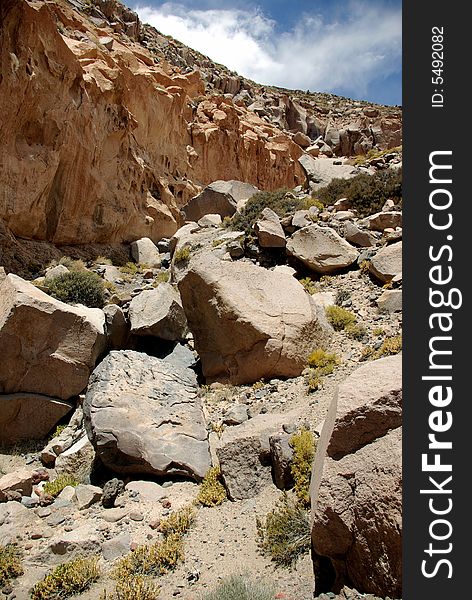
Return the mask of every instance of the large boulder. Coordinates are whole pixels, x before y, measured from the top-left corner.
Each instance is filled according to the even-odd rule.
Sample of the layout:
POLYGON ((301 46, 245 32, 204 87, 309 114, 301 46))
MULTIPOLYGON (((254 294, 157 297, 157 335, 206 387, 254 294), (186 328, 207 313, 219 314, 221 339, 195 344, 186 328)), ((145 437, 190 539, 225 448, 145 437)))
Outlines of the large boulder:
POLYGON ((262 212, 262 218, 256 222, 255 228, 258 238, 259 246, 266 248, 276 248, 285 247, 286 243, 285 234, 277 214, 269 208, 265 208, 262 212))
POLYGON ((86 387, 91 372, 106 346, 106 338, 104 328, 104 314, 102 310, 69 305, 52 298, 28 282, 10 273, 0 284, 0 346, 2 353, 0 364, 0 393, 9 394, 20 392, 28 392, 65 400, 77 395, 86 387))
POLYGON ((396 276, 402 273, 402 242, 400 241, 384 247, 371 259, 369 266, 370 273, 382 283, 388 283, 396 276))
POLYGON ((150 267, 160 267, 161 263, 161 257, 157 246, 148 238, 142 238, 131 243, 131 253, 135 262, 150 267))
POLYGON ((333 591, 339 591, 347 581, 360 591, 382 596, 401 597, 402 575, 402 527, 401 522, 402 506, 401 418, 402 410, 401 354, 365 364, 346 379, 340 386, 329 408, 318 443, 313 468, 310 491, 312 507, 312 536, 314 557, 328 557, 335 574, 333 591))
POLYGON ((308 154, 303 154, 298 160, 306 175, 307 180, 311 182, 312 188, 316 189, 328 185, 334 178, 348 179, 354 176, 356 172, 351 165, 335 164, 339 162, 329 158, 315 158, 308 154))
POLYGON ((172 341, 184 339, 187 332, 187 322, 178 290, 168 283, 160 283, 155 289, 143 291, 132 299, 129 308, 129 317, 131 324, 131 334, 143 336, 153 336, 172 341))
POLYGON ((358 251, 345 240, 333 229, 329 227, 323 227, 315 224, 298 230, 287 243, 287 252, 302 262, 309 268, 320 274, 328 274, 333 273, 349 266, 355 262, 359 255, 358 251))
POLYGON ((234 384, 250 383, 263 378, 299 376, 306 365, 307 357, 314 348, 326 345, 332 331, 323 312, 313 301, 296 279, 284 273, 267 270, 249 263, 220 261, 214 254, 208 253, 197 257, 190 262, 189 268, 179 285, 183 304, 207 381, 228 381, 234 384))
POLYGON ((43 439, 53 428, 72 408, 72 404, 66 401, 37 394, 23 393, 0 395, 0 443, 8 445, 31 439, 43 439))
POLYGON ((212 183, 204 188, 202 192, 190 200, 184 207, 185 216, 187 221, 197 221, 207 214, 217 214, 223 217, 233 215, 239 207, 253 195, 258 192, 257 188, 250 184, 232 180, 228 181, 219 180, 212 183))
POLYGON ((133 351, 112 351, 92 373, 84 403, 84 417, 87 434, 103 464, 117 473, 142 473, 156 476, 181 475, 202 479, 210 466, 210 455, 201 401, 199 400, 196 374, 190 369, 170 364, 163 360, 133 351))

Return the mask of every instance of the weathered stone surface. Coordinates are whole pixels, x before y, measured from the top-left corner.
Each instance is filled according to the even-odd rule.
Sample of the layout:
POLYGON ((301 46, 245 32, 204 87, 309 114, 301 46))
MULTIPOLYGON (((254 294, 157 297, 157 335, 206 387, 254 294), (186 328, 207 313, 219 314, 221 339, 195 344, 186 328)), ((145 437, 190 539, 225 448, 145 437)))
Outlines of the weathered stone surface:
POLYGON ((379 298, 378 297, 377 303, 379 310, 387 312, 402 312, 402 290, 385 290, 379 298))
POLYGON ((78 482, 82 482, 89 483, 90 476, 95 458, 95 452, 93 447, 88 438, 85 434, 69 448, 58 456, 55 463, 55 468, 58 475, 66 474, 74 476, 78 482))
POLYGON ((122 556, 130 552, 131 544, 131 537, 128 532, 124 532, 104 542, 101 547, 102 551, 103 557, 106 561, 113 561, 122 556))
POLYGON ((370 216, 365 220, 371 230, 378 231, 382 231, 388 228, 402 227, 402 213, 398 211, 383 211, 370 216))
POLYGON ((358 226, 351 222, 347 221, 344 225, 344 237, 348 242, 357 246, 364 247, 370 247, 375 245, 376 241, 375 237, 371 233, 367 231, 361 230, 358 226))
POLYGON ((131 254, 136 263, 148 266, 149 267, 160 267, 161 263, 161 257, 157 246, 148 238, 142 238, 131 243, 131 254))
POLYGON ((75 489, 75 500, 77 503, 79 510, 83 510, 90 507, 93 503, 94 504, 100 500, 102 496, 102 489, 98 486, 83 484, 78 484, 75 489))
POLYGON ((29 283, 10 273, 0 285, 0 346, 2 350, 2 359, 0 363, 0 392, 6 394, 18 392, 31 392, 65 400, 79 394, 86 386, 90 373, 106 344, 104 329, 104 316, 102 310, 68 305, 52 298, 29 283))
POLYGON ((104 508, 113 508, 115 503, 116 498, 124 491, 124 483, 122 480, 115 478, 107 481, 104 486, 102 492, 102 497, 101 501, 104 508))
POLYGON ((20 469, 4 475, 0 479, 0 502, 6 501, 7 497, 10 492, 20 491, 22 496, 30 496, 32 492, 32 471, 27 469, 20 469))
POLYGON ((311 145, 311 141, 310 137, 301 132, 297 132, 293 137, 293 141, 301 147, 303 148, 307 148, 311 145))
POLYGON ((269 438, 281 430, 282 425, 287 419, 286 415, 272 414, 265 414, 257 416, 241 425, 225 429, 216 452, 219 460, 223 480, 230 499, 235 500, 255 497, 265 485, 271 483, 271 458, 269 438))
POLYGON ((310 218, 310 212, 307 210, 297 210, 294 214, 291 220, 291 225, 295 228, 301 228, 309 226, 313 224, 313 219, 310 218))
POLYGON ((256 222, 255 228, 258 238, 259 246, 267 248, 274 248, 285 247, 286 243, 285 235, 278 216, 274 211, 269 208, 265 208, 262 212, 262 218, 256 222))
POLYGON ((329 557, 336 574, 335 589, 340 589, 346 580, 362 592, 372 593, 380 596, 401 597, 401 569, 402 565, 401 520, 402 493, 401 455, 401 356, 397 355, 366 364, 350 375, 340 387, 331 404, 317 445, 310 490, 312 506, 312 537, 315 556, 329 557))
POLYGON ((34 557, 37 562, 58 564, 64 562, 66 556, 68 561, 80 556, 85 556, 99 553, 101 547, 99 537, 94 523, 87 522, 68 532, 64 531, 60 532, 54 537, 50 541, 47 548, 38 555, 34 557))
POLYGON ((290 439, 289 435, 282 433, 283 434, 272 435, 269 439, 274 482, 277 487, 282 490, 287 490, 294 486, 294 482, 291 470, 291 466, 293 455, 293 450, 289 443, 290 439))
POLYGON ((208 382, 220 380, 240 384, 278 376, 298 376, 306 365, 306 357, 313 348, 326 343, 332 333, 322 310, 317 307, 298 281, 290 275, 264 269, 248 263, 232 263, 221 261, 212 254, 204 254, 191 261, 187 273, 179 284, 183 304, 195 342, 196 349, 202 362, 203 372, 208 382))
POLYGON ((199 219, 197 224, 201 227, 220 227, 222 223, 222 219, 220 215, 218 214, 208 214, 199 219))
POLYGON ((301 261, 308 267, 317 272, 323 274, 327 274, 332 273, 349 266, 355 262, 359 255, 358 251, 336 233, 332 228, 316 225, 312 225, 296 231, 287 243, 287 252, 301 261))
POLYGON ((160 283, 154 290, 146 290, 134 297, 129 306, 129 317, 131 325, 131 334, 153 336, 172 341, 184 339, 187 332, 187 322, 179 292, 171 285, 167 283, 160 283))
POLYGON ((125 485, 125 488, 127 491, 137 493, 141 501, 154 503, 159 501, 166 497, 167 493, 165 489, 160 485, 154 482, 148 481, 132 481, 125 485))
POLYGON ((117 304, 108 304, 103 309, 105 316, 105 325, 108 347, 112 350, 119 350, 125 348, 129 337, 130 328, 122 309, 117 304))
POLYGON ((84 411, 86 430, 103 463, 117 473, 145 473, 159 476, 179 474, 201 479, 206 473, 210 465, 207 435, 195 374, 192 370, 171 365, 160 359, 132 351, 112 351, 92 374, 84 402, 84 411))
POLYGON ((84 435, 85 432, 83 428, 83 414, 82 407, 78 407, 73 413, 67 426, 45 446, 41 453, 41 460, 45 466, 54 466, 57 456, 69 448, 84 435))
POLYGON ((335 296, 333 292, 317 292, 312 294, 312 298, 316 304, 322 307, 325 309, 329 306, 333 306, 336 302, 335 296))
POLYGON ((328 185, 333 179, 337 178, 348 179, 354 176, 356 173, 351 165, 342 165, 334 164, 335 161, 329 158, 315 158, 308 154, 303 154, 298 160, 305 172, 308 180, 312 182, 314 186, 314 189, 328 185))
POLYGON ((65 401, 38 394, 17 393, 0 395, 0 442, 6 444, 14 444, 21 441, 44 438, 65 415, 72 410, 73 405, 65 401))
POLYGON ((247 405, 243 404, 235 404, 224 414, 223 418, 223 422, 228 425, 238 425, 248 420, 248 409, 247 405))
POLYGON ((385 283, 389 282, 397 275, 402 272, 402 242, 398 242, 384 247, 371 259, 369 266, 369 270, 380 282, 385 283))
POLYGON ((69 272, 69 269, 64 265, 60 264, 58 265, 50 268, 46 270, 45 277, 45 281, 49 281, 61 275, 63 275, 69 272))
POLYGON ((216 214, 221 216, 219 217, 231 216, 235 213, 238 207, 258 191, 253 185, 239 181, 220 181, 213 182, 209 185, 199 194, 190 200, 184 208, 185 216, 187 221, 197 221, 206 215, 211 214, 216 214))

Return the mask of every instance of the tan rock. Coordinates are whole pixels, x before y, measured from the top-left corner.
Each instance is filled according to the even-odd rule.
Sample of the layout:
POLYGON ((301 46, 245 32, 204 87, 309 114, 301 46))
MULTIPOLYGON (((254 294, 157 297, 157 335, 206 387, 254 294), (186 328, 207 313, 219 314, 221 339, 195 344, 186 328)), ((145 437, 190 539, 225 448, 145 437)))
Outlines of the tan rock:
POLYGON ((384 247, 371 259, 369 266, 369 270, 380 282, 385 283, 389 282, 396 276, 402 272, 402 242, 400 241, 384 247))
POLYGON ((95 452, 93 447, 88 438, 85 434, 69 448, 60 454, 55 461, 55 468, 58 475, 72 475, 80 482, 88 482, 91 474, 95 457, 95 452))
POLYGON ((144 265, 148 267, 160 267, 161 263, 161 257, 158 249, 151 239, 147 238, 142 238, 131 243, 131 254, 136 263, 144 265))
POLYGON ((258 238, 259 246, 266 248, 274 248, 285 247, 286 243, 285 235, 278 216, 274 211, 269 208, 265 208, 261 213, 262 218, 256 222, 255 228, 258 238))
POLYGON ((18 392, 27 392, 45 395, 64 400, 79 394, 86 386, 90 374, 106 345, 104 329, 104 315, 101 310, 65 304, 49 296, 31 284, 10 273, 0 285, 0 347, 2 347, 2 359, 0 363, 0 392, 6 394, 18 392))
POLYGON ((192 259, 188 270, 179 285, 183 304, 202 364, 204 374, 208 382, 220 380, 240 384, 278 376, 298 376, 306 365, 306 358, 313 349, 327 342, 332 332, 321 309, 317 307, 298 281, 290 275, 264 269, 248 263, 229 263, 218 259, 215 255, 208 253, 192 259))
POLYGON ((323 274, 327 274, 332 273, 349 266, 357 260, 359 254, 357 250, 346 241, 338 235, 334 229, 317 225, 310 225, 299 230, 287 241, 287 252, 301 261, 308 267, 317 272, 323 274))
POLYGON ((389 313, 402 311, 402 290, 385 290, 382 294, 377 300, 377 304, 380 311, 389 312, 389 313))
POLYGON ((376 231, 383 231, 390 228, 394 229, 398 227, 402 227, 402 213, 398 211, 383 211, 370 216, 366 219, 369 229, 376 231))
POLYGON ((215 181, 203 189, 202 192, 190 200, 188 204, 183 207, 187 221, 197 221, 206 215, 213 214, 217 214, 222 217, 231 216, 235 213, 238 207, 258 191, 258 189, 252 185, 239 181, 215 181))
POLYGON ((9 492, 21 492, 21 495, 29 496, 32 492, 32 471, 27 469, 20 469, 4 475, 0 479, 0 502, 6 501, 9 492))

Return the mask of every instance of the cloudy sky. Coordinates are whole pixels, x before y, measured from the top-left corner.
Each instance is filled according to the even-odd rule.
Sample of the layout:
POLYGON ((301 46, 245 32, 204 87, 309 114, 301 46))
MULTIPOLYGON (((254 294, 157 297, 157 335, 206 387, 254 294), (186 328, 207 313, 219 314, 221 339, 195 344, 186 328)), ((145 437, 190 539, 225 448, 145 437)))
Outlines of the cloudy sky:
POLYGON ((170 0, 132 0, 128 3, 138 12, 142 21, 149 23, 165 34, 170 35, 233 70, 260 83, 313 91, 324 91, 385 104, 401 104, 401 0, 170 0))

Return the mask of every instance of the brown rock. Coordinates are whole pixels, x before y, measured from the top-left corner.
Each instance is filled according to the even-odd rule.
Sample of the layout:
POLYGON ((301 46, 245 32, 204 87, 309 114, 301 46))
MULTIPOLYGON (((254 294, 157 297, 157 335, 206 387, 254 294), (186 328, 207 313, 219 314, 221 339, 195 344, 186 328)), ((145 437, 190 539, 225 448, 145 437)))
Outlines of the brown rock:
POLYGON ((190 261, 189 269, 179 284, 183 304, 207 382, 219 381, 229 381, 235 384, 254 382, 262 378, 298 376, 306 365, 306 359, 310 351, 327 342, 332 332, 321 309, 317 307, 298 281, 290 275, 264 269, 248 263, 228 263, 209 253, 201 255, 190 261))
POLYGON ((106 344, 104 329, 104 315, 101 310, 65 304, 49 296, 31 284, 10 273, 0 285, 0 346, 2 350, 2 359, 0 363, 0 392, 6 394, 18 392, 29 392, 66 400, 78 394, 86 387, 89 376, 106 344))
POLYGON ((369 229, 376 231, 383 231, 386 229, 391 228, 402 227, 402 213, 398 211, 382 211, 371 216, 366 219, 369 229))
POLYGON ((0 502, 3 502, 7 500, 7 495, 11 492, 20 492, 21 495, 30 496, 32 492, 32 471, 25 469, 20 469, 7 474, 0 478, 0 502))

